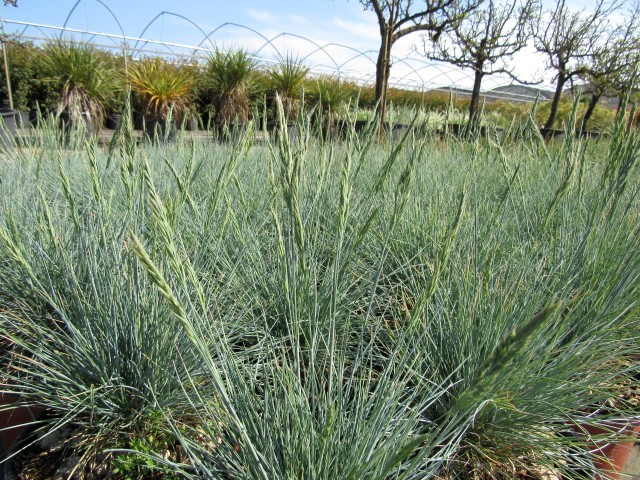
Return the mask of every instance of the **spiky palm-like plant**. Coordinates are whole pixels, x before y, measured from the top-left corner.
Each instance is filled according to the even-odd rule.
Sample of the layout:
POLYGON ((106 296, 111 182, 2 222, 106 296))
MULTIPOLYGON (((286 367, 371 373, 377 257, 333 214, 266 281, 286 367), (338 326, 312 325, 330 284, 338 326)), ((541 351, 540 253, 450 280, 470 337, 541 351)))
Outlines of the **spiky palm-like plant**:
POLYGON ((339 78, 331 77, 322 77, 316 81, 313 96, 324 116, 335 118, 347 102, 349 94, 343 83, 339 78))
POLYGON ((133 92, 142 99, 146 115, 157 121, 167 121, 170 111, 176 119, 180 117, 187 111, 193 95, 194 79, 188 70, 177 65, 165 61, 158 57, 151 59, 146 59, 129 66, 128 78, 133 92))
POLYGON ((311 103, 315 108, 316 123, 320 126, 325 135, 335 132, 336 121, 341 111, 349 99, 349 93, 344 84, 339 78, 333 77, 320 77, 315 83, 310 90, 309 96, 311 103))
POLYGON ((104 54, 89 44, 59 39, 48 43, 41 52, 39 59, 43 73, 57 84, 59 92, 57 107, 58 112, 69 112, 71 119, 80 119, 83 113, 87 113, 95 127, 101 124, 104 113, 104 105, 109 92, 118 81, 114 71, 109 65, 104 54))
POLYGON ((280 98, 282 102, 285 115, 290 120, 295 120, 299 109, 299 98, 303 88, 304 82, 308 73, 309 69, 302 64, 300 60, 288 56, 269 71, 269 78, 273 89, 280 98))
POLYGON ((229 125, 234 122, 243 123, 249 119, 250 110, 249 104, 250 79, 255 62, 247 51, 241 49, 224 51, 217 48, 209 58, 205 70, 205 83, 212 93, 216 110, 215 123, 219 126, 229 125))

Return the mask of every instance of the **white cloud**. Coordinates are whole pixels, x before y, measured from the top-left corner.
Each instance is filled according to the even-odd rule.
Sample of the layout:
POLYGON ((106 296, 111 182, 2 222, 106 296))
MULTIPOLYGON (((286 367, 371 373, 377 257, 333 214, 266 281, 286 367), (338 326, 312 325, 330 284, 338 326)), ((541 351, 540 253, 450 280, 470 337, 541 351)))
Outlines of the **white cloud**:
POLYGON ((296 26, 304 25, 308 25, 309 24, 309 20, 303 16, 297 15, 288 15, 287 18, 290 23, 296 24, 296 26))
POLYGON ((331 20, 333 25, 347 32, 351 36, 360 38, 370 42, 379 42, 380 34, 376 23, 347 21, 337 17, 335 17, 331 20))
POLYGON ((263 10, 248 9, 246 12, 249 17, 255 20, 264 24, 271 25, 278 25, 278 17, 271 12, 263 10))

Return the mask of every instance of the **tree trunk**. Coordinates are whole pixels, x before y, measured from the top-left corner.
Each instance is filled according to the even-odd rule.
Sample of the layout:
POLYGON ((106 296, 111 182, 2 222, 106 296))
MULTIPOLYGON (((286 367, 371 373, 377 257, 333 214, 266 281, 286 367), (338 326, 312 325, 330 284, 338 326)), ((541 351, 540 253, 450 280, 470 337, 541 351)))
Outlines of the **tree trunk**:
POLYGON ((377 114, 379 125, 379 136, 382 136, 386 117, 386 109, 388 85, 390 70, 390 55, 392 43, 392 28, 385 28, 382 32, 381 44, 376 65, 376 88, 375 90, 377 106, 377 114))
POLYGON ((550 114, 543 128, 548 129, 552 129, 557 116, 559 105, 561 98, 563 90, 564 84, 566 83, 567 79, 563 73, 559 73, 558 78, 556 90, 552 102, 550 114))
POLYGON ((587 108, 584 114, 580 123, 580 130, 583 132, 587 132, 587 125, 593 113, 598 102, 601 97, 601 94, 593 93, 587 108))
POLYGON ((467 132, 475 131, 480 125, 480 113, 479 108, 481 88, 481 84, 484 74, 482 69, 476 69, 474 76, 474 83, 469 108, 469 116, 467 128, 467 132))

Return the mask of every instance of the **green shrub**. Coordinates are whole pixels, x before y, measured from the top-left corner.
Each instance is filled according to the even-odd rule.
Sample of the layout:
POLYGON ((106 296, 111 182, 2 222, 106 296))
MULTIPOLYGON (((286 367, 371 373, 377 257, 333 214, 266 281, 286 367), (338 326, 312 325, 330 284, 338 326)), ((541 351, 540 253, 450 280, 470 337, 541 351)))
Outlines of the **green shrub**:
MULTIPOLYGON (((8 39, 3 44, 6 50, 14 108, 21 111, 29 111, 34 101, 39 101, 40 104, 45 105, 51 103, 48 97, 54 97, 53 92, 42 94, 43 86, 40 72, 35 61, 37 49, 31 42, 24 42, 8 39)), ((0 101, 8 107, 9 103, 6 82, 3 80, 0 84, 0 101)))

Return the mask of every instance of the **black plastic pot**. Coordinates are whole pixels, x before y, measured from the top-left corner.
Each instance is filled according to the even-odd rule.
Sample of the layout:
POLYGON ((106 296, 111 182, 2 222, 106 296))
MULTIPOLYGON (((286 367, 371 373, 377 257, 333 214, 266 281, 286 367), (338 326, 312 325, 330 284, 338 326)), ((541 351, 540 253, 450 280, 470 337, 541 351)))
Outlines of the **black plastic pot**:
POLYGON ((204 113, 203 111, 201 118, 202 126, 205 131, 209 131, 212 129, 213 125, 213 119, 210 113, 211 112, 206 111, 204 113))
POLYGON ((485 139, 488 135, 488 130, 486 126, 475 127, 471 131, 468 123, 449 123, 447 126, 447 130, 449 134, 457 138, 463 138, 465 137, 470 138, 477 134, 477 135, 485 139))
POLYGON ((600 136, 600 132, 594 131, 584 131, 580 130, 578 134, 581 138, 586 138, 595 139, 599 137, 600 136))
POLYGON ((561 138, 565 134, 564 130, 560 129, 544 128, 540 128, 540 133, 542 137, 546 140, 551 139, 561 138))
MULTIPOLYGON (((366 120, 356 120, 355 122, 348 120, 341 119, 328 126, 323 126, 323 132, 326 134, 334 134, 339 136, 339 138, 346 139, 352 131, 358 134, 366 130, 370 126, 370 121, 366 120)), ((385 132, 388 128, 388 125, 385 125, 385 132)))
POLYGON ((133 112, 132 119, 133 117, 133 126, 134 130, 144 130, 145 120, 145 119, 144 115, 140 112, 133 112))
POLYGON ((321 127, 320 133, 323 140, 327 141, 331 139, 338 138, 341 132, 338 122, 334 121, 326 121, 328 122, 323 121, 321 127))
POLYGON ((147 141, 151 141, 153 143, 166 142, 175 140, 175 130, 176 132, 175 124, 164 119, 146 118, 144 122, 144 136, 147 141))
POLYGON ((276 130, 278 126, 278 122, 274 121, 269 121, 263 120, 261 123, 260 129, 262 130, 266 130, 267 133, 274 133, 276 130))
POLYGON ((16 121, 17 119, 17 128, 25 130, 30 130, 31 128, 30 116, 30 112, 18 111, 16 121))
POLYGON ((0 128, 0 147, 3 149, 8 149, 13 148, 16 144, 15 139, 16 133, 18 112, 10 109, 1 109, 0 112, 3 124, 0 128))
POLYGON ((67 143, 70 138, 70 135, 77 122, 79 127, 84 131, 87 138, 89 138, 97 134, 95 127, 89 114, 83 112, 82 117, 80 121, 72 117, 69 112, 65 111, 58 114, 58 120, 60 128, 64 131, 67 143))
POLYGON ((393 124, 391 127, 391 134, 394 139, 402 139, 404 136, 408 131, 410 127, 409 125, 403 124, 393 124))
MULTIPOLYGON (((270 122, 266 124, 267 132, 276 138, 282 130, 282 126, 277 122, 270 122)), ((294 124, 287 124, 285 128, 286 128, 287 134, 290 139, 296 138, 298 134, 298 127, 294 124)), ((244 125, 234 126, 234 128, 244 127, 244 125)))
POLYGON ((287 135, 290 141, 291 140, 296 140, 298 137, 299 133, 298 126, 295 124, 288 124, 286 127, 287 131, 287 135))
POLYGON ((194 116, 191 116, 186 119, 184 123, 184 129, 187 131, 196 131, 199 129, 199 125, 198 118, 194 116))
POLYGON ((117 130, 120 126, 121 125, 123 120, 123 116, 121 114, 117 114, 113 113, 115 114, 109 114, 106 116, 105 125, 107 129, 112 130, 117 130))
POLYGON ((222 142, 231 142, 237 140, 240 136, 246 129, 246 125, 243 123, 236 123, 232 125, 215 126, 214 131, 214 138, 216 138, 222 142))
POLYGON ((354 126, 355 132, 358 133, 363 132, 370 122, 367 120, 356 120, 354 126))
POLYGON ((36 128, 39 126, 39 122, 42 117, 42 113, 39 113, 38 109, 34 107, 29 112, 29 122, 31 126, 31 127, 36 128))

